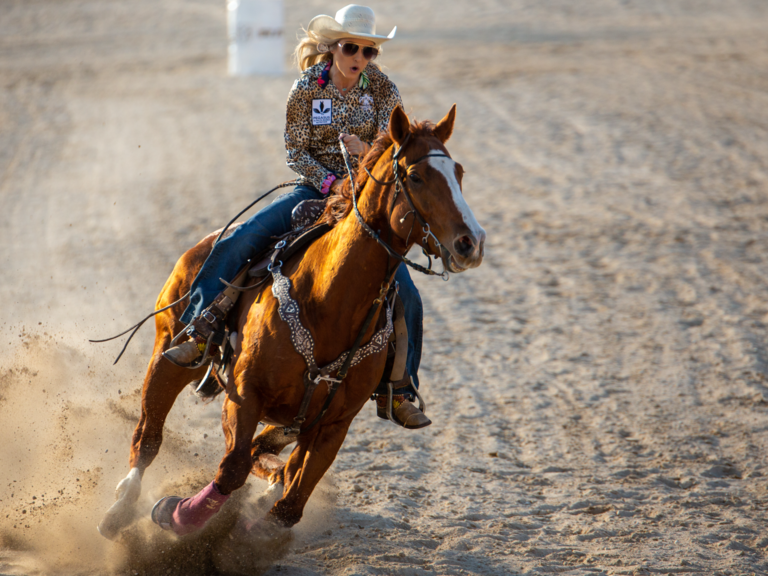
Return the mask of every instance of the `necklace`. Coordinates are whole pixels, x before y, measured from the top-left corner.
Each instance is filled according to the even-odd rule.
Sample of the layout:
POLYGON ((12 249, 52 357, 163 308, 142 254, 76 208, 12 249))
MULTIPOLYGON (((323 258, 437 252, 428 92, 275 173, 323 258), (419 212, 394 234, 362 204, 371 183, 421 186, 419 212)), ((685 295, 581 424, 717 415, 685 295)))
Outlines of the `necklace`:
MULTIPOLYGON (((329 76, 331 80, 338 90, 343 94, 347 91, 352 87, 355 85, 348 87, 344 88, 339 86, 331 74, 329 73, 329 76)), ((329 71, 330 72, 330 67, 326 67, 329 71)))

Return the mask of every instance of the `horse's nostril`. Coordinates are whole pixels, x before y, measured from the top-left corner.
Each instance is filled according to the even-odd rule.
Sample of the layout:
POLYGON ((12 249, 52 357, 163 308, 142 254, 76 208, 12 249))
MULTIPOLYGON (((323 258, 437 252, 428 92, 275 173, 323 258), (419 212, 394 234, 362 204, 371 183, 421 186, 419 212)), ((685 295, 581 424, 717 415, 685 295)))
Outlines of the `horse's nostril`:
POLYGON ((473 239, 469 236, 465 235, 456 240, 454 244, 454 248, 458 254, 464 257, 469 256, 474 250, 474 243, 473 239))

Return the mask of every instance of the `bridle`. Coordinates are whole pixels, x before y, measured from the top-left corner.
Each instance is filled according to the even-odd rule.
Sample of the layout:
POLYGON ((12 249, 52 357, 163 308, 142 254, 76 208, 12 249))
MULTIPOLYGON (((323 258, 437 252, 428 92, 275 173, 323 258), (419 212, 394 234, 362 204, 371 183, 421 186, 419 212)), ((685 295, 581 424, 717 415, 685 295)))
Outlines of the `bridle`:
MULTIPOLYGON (((405 139, 395 152, 392 160, 393 179, 388 181, 382 181, 373 176, 368 168, 364 168, 369 177, 379 184, 386 186, 395 184, 395 192, 390 201, 389 214, 391 218, 397 196, 402 192, 410 207, 410 211, 401 219, 401 223, 412 213, 421 225, 424 235, 422 242, 427 245, 430 238, 434 241, 444 259, 449 253, 433 233, 429 224, 416 206, 406 184, 404 177, 400 175, 399 159, 411 137, 409 132, 405 139)), ((353 208, 357 219, 362 227, 378 244, 384 248, 391 257, 422 273, 440 277, 446 282, 449 278, 448 271, 444 268, 442 274, 432 270, 432 257, 422 245, 422 249, 428 260, 429 264, 426 268, 398 253, 387 243, 365 221, 357 206, 357 191, 351 166, 351 161, 349 153, 343 141, 339 140, 345 164, 351 184, 353 208)), ((447 154, 441 153, 434 154, 428 153, 409 164, 405 167, 406 171, 411 167, 429 158, 451 158, 447 154)))

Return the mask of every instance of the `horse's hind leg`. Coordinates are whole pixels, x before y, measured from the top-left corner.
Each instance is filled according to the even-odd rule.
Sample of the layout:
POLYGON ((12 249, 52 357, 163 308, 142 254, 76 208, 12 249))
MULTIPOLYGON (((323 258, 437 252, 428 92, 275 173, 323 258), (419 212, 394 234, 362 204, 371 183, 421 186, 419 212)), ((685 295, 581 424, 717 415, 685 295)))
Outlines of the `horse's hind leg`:
POLYGON ((127 476, 116 486, 116 501, 105 514, 97 529, 105 537, 112 539, 134 519, 135 504, 141 494, 141 481, 144 472, 156 456, 162 442, 162 434, 165 421, 178 395, 191 380, 198 375, 198 371, 191 371, 174 365, 162 358, 161 353, 165 345, 165 340, 156 343, 155 350, 146 375, 143 387, 140 420, 134 432, 131 445, 129 462, 130 470, 127 476))
POLYGON ((296 436, 285 435, 282 427, 268 426, 252 441, 251 455, 253 464, 251 473, 260 478, 269 481, 271 485, 283 483, 284 462, 276 456, 287 446, 296 441, 296 436))

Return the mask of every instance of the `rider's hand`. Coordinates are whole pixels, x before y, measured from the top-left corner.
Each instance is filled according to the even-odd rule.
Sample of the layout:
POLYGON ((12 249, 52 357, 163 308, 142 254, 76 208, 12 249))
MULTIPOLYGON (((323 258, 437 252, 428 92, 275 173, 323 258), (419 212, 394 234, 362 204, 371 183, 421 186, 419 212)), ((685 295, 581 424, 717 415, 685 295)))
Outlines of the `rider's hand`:
POLYGON ((342 180, 341 178, 337 178, 332 184, 330 187, 330 191, 334 193, 337 193, 340 189, 342 184, 342 180))
POLYGON ((344 143, 350 154, 357 155, 364 155, 372 148, 366 143, 360 140, 358 136, 341 133, 340 138, 344 143))

